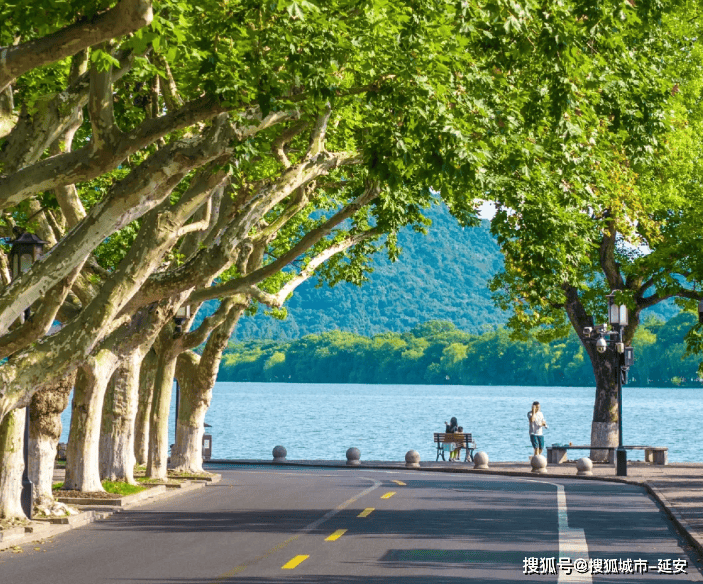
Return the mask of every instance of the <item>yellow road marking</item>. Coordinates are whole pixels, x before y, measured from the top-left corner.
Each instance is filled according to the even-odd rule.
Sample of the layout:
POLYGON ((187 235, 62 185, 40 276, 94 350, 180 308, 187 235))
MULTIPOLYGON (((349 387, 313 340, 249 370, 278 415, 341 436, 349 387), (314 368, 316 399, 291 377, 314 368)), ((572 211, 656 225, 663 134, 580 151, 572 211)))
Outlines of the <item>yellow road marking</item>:
POLYGON ((374 510, 374 508, 365 508, 357 517, 368 517, 374 510))
POLYGON ((283 564, 282 569, 293 569, 304 561, 309 558, 309 555, 297 555, 284 565, 283 564))
POLYGON ((391 497, 397 493, 393 491, 390 491, 381 496, 382 499, 387 499, 391 497))
POLYGON ((355 502, 362 497, 368 494, 380 486, 382 484, 374 479, 366 478, 363 480, 370 480, 374 485, 362 491, 353 497, 347 500, 328 512, 324 515, 284 541, 266 551, 260 555, 238 566, 226 573, 221 575, 214 581, 210 584, 220 584, 225 580, 237 575, 247 568, 252 566, 258 563, 284 548, 304 535, 312 531, 335 515, 355 502))
POLYGON ((401 486, 406 486, 406 483, 403 482, 398 480, 391 481, 401 486))
POLYGON ((325 541, 335 541, 341 537, 344 533, 346 533, 347 529, 340 529, 338 530, 337 530, 325 539, 325 541))

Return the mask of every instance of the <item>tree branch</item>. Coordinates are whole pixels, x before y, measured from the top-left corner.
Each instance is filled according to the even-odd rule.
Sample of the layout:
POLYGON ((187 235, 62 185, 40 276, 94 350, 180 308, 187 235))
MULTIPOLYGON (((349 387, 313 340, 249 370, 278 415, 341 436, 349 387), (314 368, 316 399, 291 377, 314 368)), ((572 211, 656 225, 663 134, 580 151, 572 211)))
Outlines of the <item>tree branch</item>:
POLYGON ((246 285, 237 293, 243 293, 251 296, 260 302, 274 308, 281 307, 290 294, 301 284, 310 278, 318 267, 333 256, 343 252, 351 247, 381 234, 382 232, 380 228, 373 228, 363 232, 359 233, 349 237, 331 246, 316 256, 309 262, 305 268, 283 286, 280 291, 275 294, 271 294, 264 291, 253 285, 246 285))
POLYGON ((291 126, 279 135, 272 143, 271 148, 275 158, 286 168, 290 168, 291 164, 284 149, 290 142, 294 138, 308 127, 309 123, 305 121, 300 121, 291 126))
POLYGON ((211 191, 205 204, 206 206, 205 216, 200 220, 185 225, 178 230, 178 238, 182 237, 190 233, 198 231, 202 231, 208 228, 210 224, 212 206, 211 191))
MULTIPOLYGON (((48 158, 20 170, 9 176, 0 176, 0 210, 16 205, 31 195, 63 185, 91 180, 113 169, 127 157, 146 147, 171 132, 188 127, 197 122, 211 119, 224 112, 224 108, 214 99, 202 98, 186 105, 178 111, 153 119, 147 119, 136 129, 124 133, 115 148, 109 148, 94 154, 90 146, 48 158), (86 160, 90 160, 91 164, 86 164, 86 160)), ((297 111, 273 112, 261 120, 258 107, 249 110, 240 116, 237 124, 233 125, 232 130, 237 140, 243 140, 273 125, 298 116, 297 111)))
MULTIPOLYGON (((91 144, 93 152, 98 152, 106 148, 114 148, 120 137, 121 133, 116 125, 114 116, 111 66, 108 70, 99 70, 97 63, 93 63, 90 69, 90 88, 88 102, 88 109, 92 130, 92 137, 91 144)), ((110 53, 110 42, 101 44, 101 50, 110 53)))
POLYGON ((14 46, 0 48, 0 93, 13 82, 15 78, 35 68, 55 62, 75 54, 84 49, 102 42, 128 34, 149 25, 153 18, 151 0, 121 0, 114 8, 97 15, 88 22, 80 22, 66 27, 52 34, 14 46))
POLYGON ((83 265, 75 268, 71 274, 52 288, 42 301, 38 303, 36 312, 20 326, 7 334, 0 337, 0 359, 7 357, 28 346, 48 333, 54 321, 56 316, 78 275, 83 265))
POLYGON ((327 235, 329 235, 335 227, 353 215, 357 211, 378 196, 379 190, 376 186, 372 186, 361 196, 334 215, 319 227, 306 234, 293 248, 273 262, 242 277, 225 283, 195 291, 191 296, 191 301, 197 303, 210 299, 242 292, 247 286, 254 285, 275 274, 291 263, 298 257, 310 249, 327 235))
POLYGON ((304 158, 313 158, 323 151, 329 120, 331 116, 331 104, 328 102, 325 107, 324 113, 319 116, 314 127, 311 135, 310 144, 307 152, 304 158))
POLYGON ((617 232, 615 228, 614 221, 611 217, 607 223, 607 227, 600 244, 599 254, 601 267, 611 290, 624 289, 624 283, 619 268, 618 264, 615 259, 615 245, 617 232))

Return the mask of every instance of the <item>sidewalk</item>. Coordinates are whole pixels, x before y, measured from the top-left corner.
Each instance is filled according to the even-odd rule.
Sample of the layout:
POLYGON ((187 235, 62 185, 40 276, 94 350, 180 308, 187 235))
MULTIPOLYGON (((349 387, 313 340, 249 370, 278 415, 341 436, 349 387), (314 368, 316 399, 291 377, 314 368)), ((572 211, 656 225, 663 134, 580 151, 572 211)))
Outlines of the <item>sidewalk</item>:
MULTIPOLYGON (((688 541, 703 555, 703 463, 675 463, 663 466, 637 461, 628 461, 628 477, 617 477, 614 464, 593 464, 593 476, 582 477, 577 475, 575 461, 547 466, 547 474, 533 474, 529 462, 489 462, 489 470, 475 470, 472 463, 458 463, 422 461, 420 469, 407 469, 421 472, 430 471, 525 476, 547 480, 551 478, 565 478, 619 482, 642 486, 657 500, 688 541)), ((381 461, 361 461, 361 466, 349 467, 342 461, 301 460, 279 463, 257 460, 210 460, 209 465, 263 464, 267 465, 314 466, 353 468, 405 469, 405 463, 381 461)))

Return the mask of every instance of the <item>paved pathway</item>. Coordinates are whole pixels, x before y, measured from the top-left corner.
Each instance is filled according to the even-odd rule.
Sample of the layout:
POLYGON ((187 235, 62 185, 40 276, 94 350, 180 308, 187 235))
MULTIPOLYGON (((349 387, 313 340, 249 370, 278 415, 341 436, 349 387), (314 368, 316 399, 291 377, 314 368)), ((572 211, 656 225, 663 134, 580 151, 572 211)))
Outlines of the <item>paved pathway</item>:
MULTIPOLYGON (((614 464, 595 464, 593 468, 593 478, 579 477, 579 480, 603 480, 624 482, 643 486, 654 496, 699 553, 703 556, 703 463, 679 463, 662 466, 641 462, 628 462, 628 476, 624 478, 616 476, 614 464)), ((526 462, 489 462, 490 470, 486 471, 473 470, 473 463, 457 463, 426 461, 421 462, 422 470, 436 470, 455 473, 494 473, 517 476, 532 476, 530 463, 526 462)), ((563 464, 548 466, 548 477, 576 477, 575 461, 563 464)), ((299 464, 311 466, 345 466, 345 462, 310 460, 308 461, 289 461, 294 465, 299 464)), ((376 461, 361 461, 364 467, 404 468, 405 464, 376 461)), ((227 468, 232 466, 219 464, 216 468, 227 468)), ((262 462, 260 461, 235 461, 241 463, 262 462)))
POLYGON ((462 471, 461 465, 438 466, 453 472, 421 472, 397 468, 328 469, 323 467, 275 466, 260 463, 240 466, 220 465, 215 468, 224 476, 221 483, 116 515, 35 546, 26 546, 23 554, 0 553, 0 582, 70 584, 122 583, 209 584, 232 582, 267 584, 290 582, 356 584, 455 584, 459 582, 621 582, 634 583, 703 581, 697 568, 698 558, 649 495, 640 486, 595 480, 520 475, 522 465, 504 465, 502 472, 513 476, 462 471), (584 574, 569 568, 591 563, 584 574), (672 574, 686 562, 688 573, 672 574))

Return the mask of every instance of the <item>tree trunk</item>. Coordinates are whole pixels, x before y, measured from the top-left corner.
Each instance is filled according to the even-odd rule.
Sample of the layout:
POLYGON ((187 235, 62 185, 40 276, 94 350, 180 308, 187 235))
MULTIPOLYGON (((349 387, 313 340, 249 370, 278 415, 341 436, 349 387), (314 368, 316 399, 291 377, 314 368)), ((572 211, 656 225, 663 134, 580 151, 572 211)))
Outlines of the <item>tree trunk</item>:
MULTIPOLYGON (((596 391, 591 432, 591 446, 605 446, 616 447, 618 443, 618 411, 617 370, 614 352, 610 348, 606 353, 600 354, 592 350, 591 360, 596 382, 596 391)), ((609 460, 607 450, 592 449, 589 456, 593 461, 604 462, 609 460)))
POLYGON ((0 425, 0 519, 27 518, 22 508, 21 503, 22 474, 24 469, 23 444, 25 421, 26 414, 24 408, 13 410, 7 414, 0 425))
POLYGON ((167 475, 167 464, 169 443, 168 424, 172 389, 175 372, 176 358, 170 351, 166 350, 159 353, 159 360, 155 379, 153 400, 150 419, 149 438, 149 447, 146 476, 155 479, 165 479, 167 475))
POLYGON ((58 442, 62 431, 61 415, 68 405, 69 396, 75 382, 76 372, 73 372, 61 381, 34 394, 30 406, 29 474, 29 478, 34 485, 34 499, 37 504, 45 504, 53 501, 52 487, 54 468, 58 442))
POLYGON ((89 492, 104 491, 100 481, 99 462, 99 443, 102 408, 107 385, 119 362, 114 353, 104 350, 89 358, 87 364, 79 369, 75 384, 71 425, 67 450, 66 475, 64 488, 89 492))
POLYGON ((198 365, 201 357, 191 351, 180 354, 177 363, 176 376, 180 385, 180 396, 179 413, 176 429, 176 443, 171 455, 171 468, 183 472, 202 473, 202 439, 204 432, 204 419, 212 398, 212 385, 203 388, 198 382, 198 365))
POLYGON ((204 419, 211 402, 213 388, 216 380, 223 351, 226 347, 239 319, 250 302, 247 298, 227 300, 229 307, 225 321, 215 329, 208 339, 202 357, 191 351, 181 353, 178 358, 176 374, 181 386, 179 412, 177 421, 176 442, 172 454, 171 467, 186 472, 202 472, 202 438, 204 431, 204 419))
POLYGON ((101 480, 118 480, 135 484, 133 473, 135 463, 134 450, 134 430, 139 388, 139 372, 141 360, 141 351, 135 350, 123 358, 108 384, 103 411, 100 434, 99 459, 101 480))
POLYGON ((155 377, 158 364, 158 360, 155 350, 150 350, 146 355, 142 361, 140 370, 138 404, 137 413, 135 423, 135 459, 137 465, 146 465, 148 458, 148 454, 150 419, 154 390, 155 377))
MULTIPOLYGON (((565 285, 564 289, 566 297, 565 308, 574 329, 579 337, 590 360, 594 372, 596 384, 596 391, 591 431, 591 446, 606 446, 613 447, 618 445, 618 430, 617 385, 615 360, 611 348, 603 354, 596 352, 594 341, 584 338, 583 332, 584 328, 594 326, 593 318, 587 314, 579 296, 577 288, 565 285)), ((589 456, 593 461, 602 462, 607 461, 608 451, 604 450, 592 449, 589 456)))

